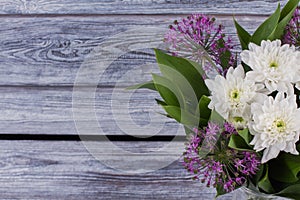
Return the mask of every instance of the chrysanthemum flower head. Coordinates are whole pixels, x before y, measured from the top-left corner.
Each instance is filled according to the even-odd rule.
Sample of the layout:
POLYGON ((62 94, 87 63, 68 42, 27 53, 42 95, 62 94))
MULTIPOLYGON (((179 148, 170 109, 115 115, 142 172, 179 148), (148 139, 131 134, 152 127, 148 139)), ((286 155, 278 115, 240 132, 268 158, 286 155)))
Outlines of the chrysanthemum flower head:
POLYGON ((254 137, 250 144, 254 145, 254 150, 259 151, 264 150, 263 154, 262 163, 264 163, 273 158, 277 157, 280 151, 283 151, 297 155, 298 155, 296 148, 296 143, 299 139, 300 129, 300 110, 297 106, 296 102, 296 98, 294 95, 286 97, 285 98, 283 93, 278 93, 275 98, 270 96, 266 98, 263 104, 255 103, 251 104, 251 110, 253 114, 253 122, 250 123, 250 133, 254 135, 254 137))
POLYGON ((243 68, 240 64, 236 69, 230 68, 229 69, 225 77, 217 75, 214 80, 206 79, 205 82, 207 86, 211 92, 211 101, 208 107, 211 109, 215 109, 224 119, 234 124, 238 128, 244 128, 251 116, 250 109, 250 105, 253 101, 257 101, 262 98, 263 93, 258 93, 259 90, 263 88, 263 86, 259 84, 255 84, 253 80, 245 79, 245 73, 243 68))
POLYGON ((270 94, 275 91, 286 92, 284 93, 292 94, 293 90, 293 84, 298 82, 300 79, 299 73, 300 67, 299 59, 300 61, 300 52, 296 51, 295 47, 286 44, 281 46, 281 41, 279 40, 271 41, 262 41, 260 46, 253 43, 249 43, 249 50, 245 50, 241 53, 241 57, 242 61, 248 65, 252 70, 247 73, 247 78, 252 80, 258 83, 263 83, 270 94))

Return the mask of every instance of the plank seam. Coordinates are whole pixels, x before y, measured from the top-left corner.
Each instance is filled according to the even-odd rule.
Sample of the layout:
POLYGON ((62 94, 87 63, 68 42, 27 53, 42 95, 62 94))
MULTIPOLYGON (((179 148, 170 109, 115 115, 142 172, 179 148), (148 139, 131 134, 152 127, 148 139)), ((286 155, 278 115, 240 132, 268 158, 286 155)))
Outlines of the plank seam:
POLYGON ((42 141, 104 141, 111 140, 109 141, 128 142, 163 142, 176 141, 180 141, 184 142, 187 138, 184 136, 178 136, 170 135, 159 135, 151 136, 151 137, 144 135, 146 136, 138 135, 140 136, 120 135, 80 135, 82 136, 76 135, 54 135, 34 134, 0 134, 0 140, 32 140, 37 141, 35 140, 42 141))

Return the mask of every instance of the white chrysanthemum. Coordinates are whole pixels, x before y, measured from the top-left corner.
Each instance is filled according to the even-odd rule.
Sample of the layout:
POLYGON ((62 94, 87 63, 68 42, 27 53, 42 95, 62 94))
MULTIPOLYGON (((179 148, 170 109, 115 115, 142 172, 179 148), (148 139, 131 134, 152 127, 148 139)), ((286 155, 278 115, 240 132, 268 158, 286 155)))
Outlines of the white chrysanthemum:
POLYGON ((277 157, 280 151, 283 151, 297 155, 298 153, 296 149, 296 143, 299 139, 300 127, 300 109, 297 108, 296 99, 296 95, 289 96, 285 99, 283 93, 278 93, 275 98, 271 97, 266 98, 263 104, 255 103, 251 104, 251 111, 253 115, 253 122, 251 122, 249 126, 250 132, 254 137, 250 144, 254 145, 254 150, 259 151, 265 149, 263 154, 262 163, 264 163, 273 158, 277 157))
POLYGON ((242 51, 241 56, 242 61, 248 65, 252 70, 247 73, 247 77, 259 83, 264 83, 269 92, 277 91, 284 92, 291 94, 293 88, 292 84, 293 84, 300 80, 299 72, 300 66, 299 60, 300 58, 300 53, 296 51, 294 46, 290 46, 287 44, 281 46, 281 41, 279 40, 271 41, 262 41, 260 46, 253 43, 249 43, 249 50, 242 51))
POLYGON ((262 88, 263 88, 263 85, 255 84, 254 81, 245 79, 245 73, 243 68, 240 64, 236 69, 230 68, 229 69, 226 75, 226 78, 220 75, 217 75, 214 80, 206 79, 205 82, 207 86, 211 92, 211 101, 208 107, 211 109, 215 109, 222 117, 228 121, 233 123, 241 128, 245 127, 246 123, 251 118, 250 106, 251 102, 259 98, 262 94, 256 92, 262 88))

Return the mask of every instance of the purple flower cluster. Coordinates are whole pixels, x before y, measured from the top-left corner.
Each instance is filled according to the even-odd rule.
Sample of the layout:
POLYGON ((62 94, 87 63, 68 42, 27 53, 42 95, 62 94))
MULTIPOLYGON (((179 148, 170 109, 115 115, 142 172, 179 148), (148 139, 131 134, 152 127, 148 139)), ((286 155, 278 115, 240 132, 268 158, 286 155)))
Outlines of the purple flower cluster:
POLYGON ((282 41, 284 44, 288 44, 296 46, 296 48, 299 48, 300 44, 300 7, 297 7, 293 16, 289 23, 286 27, 284 37, 283 35, 282 41))
POLYGON ((224 192, 230 192, 244 184, 248 178, 256 174, 260 166, 260 160, 255 152, 239 151, 232 149, 228 147, 229 139, 232 134, 237 134, 237 132, 230 123, 225 123, 222 128, 210 122, 207 127, 202 130, 194 130, 195 134, 191 136, 190 140, 186 146, 186 150, 183 155, 184 157, 184 165, 187 170, 194 175, 193 179, 199 180, 204 183, 209 187, 211 186, 215 187, 222 188, 224 192))
POLYGON ((257 158, 256 154, 254 154, 250 152, 245 151, 241 153, 243 157, 234 159, 234 165, 237 170, 248 176, 256 174, 256 173, 258 169, 259 164, 260 166, 260 162, 257 158))
POLYGON ((231 123, 225 122, 224 125, 224 131, 230 134, 238 134, 235 128, 231 123))
MULTIPOLYGON (((170 30, 166 33, 164 41, 168 46, 169 50, 176 56, 184 57, 199 63, 202 63, 203 59, 208 57, 215 63, 223 68, 227 69, 234 64, 234 57, 231 51, 232 51, 233 47, 231 39, 228 36, 227 40, 223 31, 223 25, 215 25, 215 19, 201 14, 193 14, 179 21, 176 20, 173 25, 170 25, 170 30), (222 62, 224 59, 229 61, 226 63, 222 62)), ((210 70, 211 65, 208 61, 205 65, 206 70, 210 70)))

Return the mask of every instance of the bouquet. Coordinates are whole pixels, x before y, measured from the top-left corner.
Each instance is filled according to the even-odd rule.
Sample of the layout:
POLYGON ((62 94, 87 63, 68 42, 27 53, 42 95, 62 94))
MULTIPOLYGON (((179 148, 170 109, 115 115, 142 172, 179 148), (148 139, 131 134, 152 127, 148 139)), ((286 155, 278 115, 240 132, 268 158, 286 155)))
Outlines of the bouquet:
POLYGON ((206 15, 194 14, 178 21, 174 21, 165 36, 164 40, 168 48, 164 50, 155 50, 157 62, 162 74, 153 74, 151 81, 130 88, 145 88, 157 91, 162 99, 156 99, 157 103, 165 110, 166 116, 174 119, 184 126, 187 137, 186 148, 183 154, 184 167, 191 173, 195 179, 216 188, 217 196, 230 192, 242 186, 263 193, 296 199, 300 199, 300 143, 299 139, 300 129, 300 25, 299 0, 289 0, 282 10, 279 4, 275 12, 262 23, 251 36, 235 19, 234 22, 240 43, 240 48, 233 44, 232 39, 223 33, 224 29, 223 25, 216 25, 216 20, 206 15))

